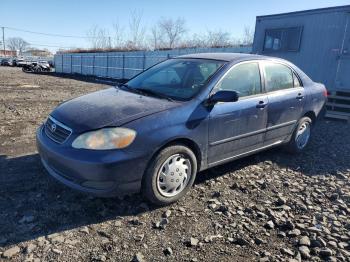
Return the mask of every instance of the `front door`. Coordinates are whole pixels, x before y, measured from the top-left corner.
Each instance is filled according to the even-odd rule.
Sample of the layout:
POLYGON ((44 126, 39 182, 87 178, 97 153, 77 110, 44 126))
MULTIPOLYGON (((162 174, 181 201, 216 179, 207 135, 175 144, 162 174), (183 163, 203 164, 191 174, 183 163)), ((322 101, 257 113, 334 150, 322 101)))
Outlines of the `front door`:
POLYGON ((338 59, 338 63, 337 67, 335 85, 337 90, 348 91, 350 91, 350 37, 350 14, 347 14, 347 21, 345 26, 344 35, 342 39, 340 54, 338 59))
POLYGON ((256 149, 262 146, 267 122, 267 112, 268 102, 267 95, 262 93, 261 76, 258 62, 243 62, 232 67, 218 83, 214 91, 223 90, 230 90, 237 91, 241 98, 236 102, 216 103, 211 110, 209 117, 209 133, 208 162, 210 166, 233 158, 239 155, 256 149))
POLYGON ((299 78, 293 70, 287 66, 283 64, 271 62, 264 62, 263 65, 265 77, 265 87, 268 97, 269 106, 268 111, 268 115, 267 128, 264 145, 266 146, 277 143, 283 142, 293 131, 296 125, 297 121, 301 118, 305 99, 305 92, 299 78))

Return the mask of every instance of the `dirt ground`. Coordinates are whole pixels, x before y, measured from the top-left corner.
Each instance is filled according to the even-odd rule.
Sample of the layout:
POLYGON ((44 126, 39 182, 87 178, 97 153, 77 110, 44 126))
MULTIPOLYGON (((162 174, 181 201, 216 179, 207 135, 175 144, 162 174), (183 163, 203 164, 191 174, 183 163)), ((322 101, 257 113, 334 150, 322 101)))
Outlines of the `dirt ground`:
POLYGON ((313 138, 307 150, 302 155, 290 156, 278 148, 199 173, 192 191, 179 202, 167 207, 157 208, 147 203, 138 195, 123 198, 100 199, 74 191, 58 183, 48 176, 41 164, 35 148, 35 130, 45 119, 52 109, 61 102, 79 95, 109 87, 103 84, 51 75, 39 75, 23 73, 17 68, 0 67, 0 261, 203 261, 299 261, 303 260, 322 261, 350 261, 350 125, 343 122, 321 120, 313 131, 313 138))

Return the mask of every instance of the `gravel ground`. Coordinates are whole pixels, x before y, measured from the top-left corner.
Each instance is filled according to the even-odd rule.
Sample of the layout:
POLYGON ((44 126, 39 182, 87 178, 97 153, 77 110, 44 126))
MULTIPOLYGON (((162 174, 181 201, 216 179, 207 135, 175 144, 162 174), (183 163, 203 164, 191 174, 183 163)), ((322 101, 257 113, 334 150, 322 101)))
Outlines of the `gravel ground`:
POLYGON ((289 155, 277 148, 200 173, 191 192, 179 202, 167 207, 157 208, 147 203, 138 195, 117 199, 101 199, 73 191, 52 180, 43 168, 36 153, 34 136, 36 128, 56 105, 63 101, 82 94, 109 87, 105 85, 48 75, 24 74, 19 69, 0 67, 0 261, 215 261, 298 261, 302 260, 323 261, 350 261, 350 136, 348 123, 321 120, 314 130, 312 141, 306 151, 301 155, 295 156, 289 155))

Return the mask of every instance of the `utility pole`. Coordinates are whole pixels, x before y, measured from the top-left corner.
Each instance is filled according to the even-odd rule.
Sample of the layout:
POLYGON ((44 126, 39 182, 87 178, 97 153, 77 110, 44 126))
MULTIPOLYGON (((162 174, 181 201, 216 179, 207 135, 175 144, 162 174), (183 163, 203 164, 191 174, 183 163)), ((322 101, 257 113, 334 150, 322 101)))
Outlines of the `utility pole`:
POLYGON ((5 27, 2 27, 3 39, 3 48, 4 56, 6 56, 5 43, 5 27))

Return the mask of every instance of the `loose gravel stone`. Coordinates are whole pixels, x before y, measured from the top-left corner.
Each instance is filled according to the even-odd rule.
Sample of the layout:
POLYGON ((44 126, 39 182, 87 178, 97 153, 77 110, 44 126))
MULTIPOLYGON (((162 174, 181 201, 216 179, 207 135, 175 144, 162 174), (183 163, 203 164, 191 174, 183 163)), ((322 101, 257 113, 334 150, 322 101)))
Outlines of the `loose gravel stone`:
POLYGON ((14 247, 8 249, 4 251, 2 255, 3 255, 3 257, 7 258, 11 258, 16 255, 20 252, 20 248, 18 246, 14 246, 14 247))
POLYGON ((197 238, 191 237, 189 242, 190 244, 190 246, 197 246, 199 242, 199 240, 197 238))
POLYGON ((62 254, 62 251, 58 249, 54 248, 52 250, 53 253, 60 255, 62 254))
POLYGON ((163 251, 165 255, 169 256, 173 255, 173 252, 171 248, 169 247, 168 247, 163 251))
POLYGON ((287 203, 287 199, 283 197, 279 196, 277 201, 276 204, 280 206, 285 205, 287 203))
POLYGON ((319 251, 320 256, 324 257, 328 257, 333 255, 333 251, 331 249, 327 248, 324 248, 319 251))
POLYGON ((170 211, 172 210, 166 210, 163 214, 162 216, 165 218, 169 218, 170 217, 172 212, 170 211))
POLYGON ((269 229, 273 229, 274 228, 274 224, 273 221, 269 220, 271 221, 269 221, 265 224, 265 228, 269 229))
POLYGON ((311 244, 311 242, 308 236, 303 236, 303 237, 299 239, 299 245, 304 246, 310 246, 311 244))
POLYGON ((299 251, 300 253, 302 258, 304 259, 308 259, 312 256, 310 256, 310 251, 308 247, 306 246, 301 246, 299 247, 299 251))
POLYGON ((139 252, 135 254, 132 260, 132 262, 145 262, 146 260, 144 258, 143 254, 139 252))
POLYGON ((37 247, 35 244, 31 243, 30 243, 26 246, 25 250, 27 254, 29 254, 33 252, 37 247))
POLYGON ((301 233, 301 232, 299 229, 295 229, 288 232, 288 234, 289 237, 296 237, 300 235, 301 233))
POLYGON ((289 256, 294 256, 294 252, 291 250, 287 248, 282 248, 281 251, 281 253, 289 256))

